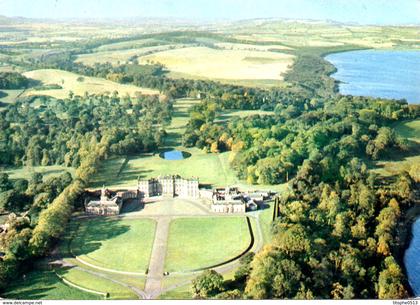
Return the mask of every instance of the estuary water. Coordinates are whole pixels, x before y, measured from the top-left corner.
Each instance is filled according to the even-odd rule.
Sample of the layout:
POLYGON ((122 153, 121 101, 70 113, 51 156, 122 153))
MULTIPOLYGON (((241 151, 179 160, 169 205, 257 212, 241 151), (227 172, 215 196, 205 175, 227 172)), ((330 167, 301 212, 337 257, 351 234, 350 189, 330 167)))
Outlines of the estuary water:
POLYGON ((420 104, 420 51, 371 50, 361 50, 330 54, 324 58, 330 62, 337 68, 337 72, 331 76, 340 82, 339 91, 344 95, 349 94, 357 96, 366 96, 387 98, 394 99, 406 99, 409 103, 416 104, 420 104))
POLYGON ((409 248, 405 251, 404 262, 407 272, 408 279, 411 287, 416 297, 420 297, 420 219, 419 217, 413 225, 412 230, 413 239, 411 240, 409 248))

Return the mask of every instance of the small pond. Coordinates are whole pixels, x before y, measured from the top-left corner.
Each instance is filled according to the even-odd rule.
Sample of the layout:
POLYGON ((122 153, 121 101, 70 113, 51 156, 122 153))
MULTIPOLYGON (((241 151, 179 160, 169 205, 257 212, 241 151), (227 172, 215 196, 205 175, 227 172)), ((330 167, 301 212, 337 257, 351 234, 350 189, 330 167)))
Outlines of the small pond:
POLYGON ((167 160, 182 160, 187 158, 191 156, 191 154, 183 151, 175 150, 169 150, 171 151, 162 152, 159 156, 164 159, 167 160))

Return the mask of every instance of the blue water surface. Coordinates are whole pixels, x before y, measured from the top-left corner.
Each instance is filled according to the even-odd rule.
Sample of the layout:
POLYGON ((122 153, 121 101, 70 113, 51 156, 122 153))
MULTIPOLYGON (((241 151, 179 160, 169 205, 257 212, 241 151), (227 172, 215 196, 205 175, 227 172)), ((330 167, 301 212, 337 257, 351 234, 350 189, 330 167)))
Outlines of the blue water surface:
POLYGON ((354 51, 331 54, 324 58, 330 62, 337 68, 337 72, 331 76, 340 81, 339 88, 340 93, 361 96, 366 96, 387 98, 394 99, 406 99, 409 103, 420 104, 420 51, 371 50, 365 50, 361 51, 354 51))
POLYGON ((407 272, 408 279, 414 293, 416 297, 420 297, 420 219, 419 217, 413 225, 412 230, 413 237, 410 244, 409 248, 405 252, 404 262, 407 272))
POLYGON ((174 150, 170 151, 168 151, 163 153, 163 158, 166 160, 180 160, 184 159, 184 157, 182 151, 174 150))

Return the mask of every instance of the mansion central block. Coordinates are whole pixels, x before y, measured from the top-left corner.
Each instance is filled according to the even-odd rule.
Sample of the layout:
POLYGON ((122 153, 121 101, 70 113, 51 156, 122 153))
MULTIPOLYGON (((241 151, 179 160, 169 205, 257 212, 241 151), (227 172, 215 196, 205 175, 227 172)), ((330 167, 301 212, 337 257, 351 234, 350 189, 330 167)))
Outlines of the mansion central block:
POLYGON ((139 195, 144 198, 157 196, 172 197, 176 196, 186 198, 200 198, 199 185, 199 180, 196 178, 191 179, 187 179, 183 178, 178 175, 170 175, 156 178, 147 179, 138 181, 138 187, 139 195))

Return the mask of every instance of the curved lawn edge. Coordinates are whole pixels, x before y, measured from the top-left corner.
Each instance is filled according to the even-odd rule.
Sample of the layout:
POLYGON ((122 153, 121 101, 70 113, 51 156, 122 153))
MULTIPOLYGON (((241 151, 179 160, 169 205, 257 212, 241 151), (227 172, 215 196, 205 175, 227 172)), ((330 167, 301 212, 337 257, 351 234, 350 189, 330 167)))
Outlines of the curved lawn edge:
POLYGON ((171 274, 184 273, 192 273, 206 270, 215 268, 220 267, 233 262, 233 261, 237 260, 243 256, 250 251, 253 247, 255 242, 255 238, 249 216, 245 216, 249 232, 251 239, 249 244, 245 250, 244 250, 239 254, 234 257, 219 263, 212 265, 204 267, 202 267, 194 269, 179 271, 171 272, 171 274))
POLYGON ((106 268, 95 265, 85 261, 78 256, 76 256, 73 252, 71 248, 70 251, 73 257, 79 262, 87 266, 101 271, 105 271, 107 272, 120 274, 127 275, 132 275, 145 276, 146 274, 145 272, 141 273, 142 272, 137 272, 121 271, 119 270, 106 268))
POLYGON ((107 293, 102 292, 85 288, 74 283, 70 281, 64 277, 59 275, 55 270, 54 273, 64 284, 65 284, 76 289, 86 292, 103 296, 105 300, 107 297, 107 293))

